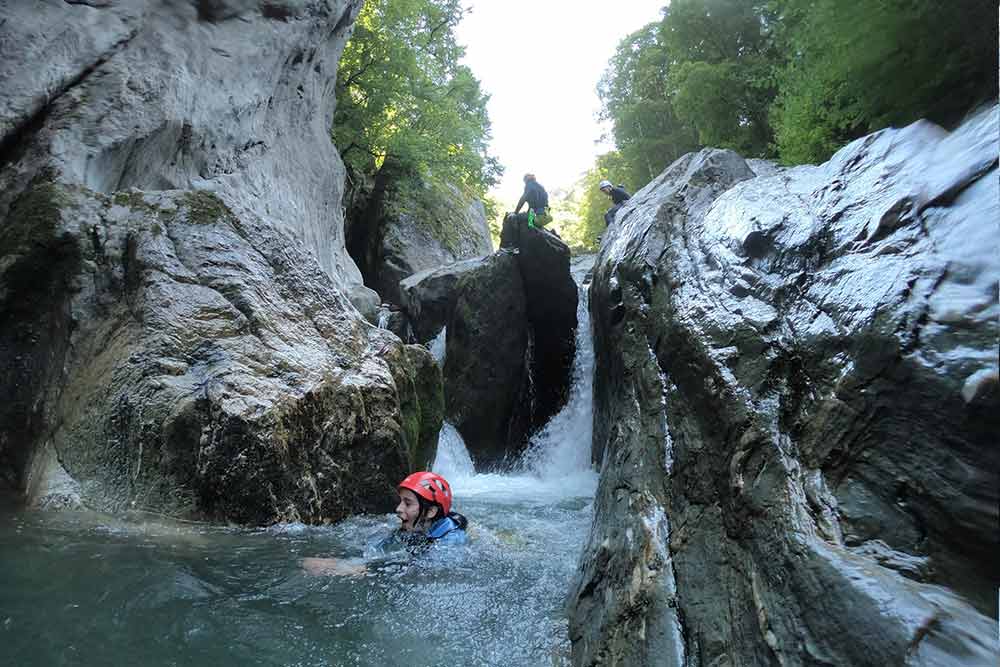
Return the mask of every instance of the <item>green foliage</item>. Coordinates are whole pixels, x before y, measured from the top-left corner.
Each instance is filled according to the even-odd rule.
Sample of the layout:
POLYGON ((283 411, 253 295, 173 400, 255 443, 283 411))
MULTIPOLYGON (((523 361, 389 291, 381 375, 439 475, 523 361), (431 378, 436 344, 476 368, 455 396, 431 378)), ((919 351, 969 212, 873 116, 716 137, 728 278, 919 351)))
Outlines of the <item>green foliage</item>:
MULTIPOLYGON (((663 18, 623 38, 598 87, 603 119, 610 121, 619 161, 606 177, 641 187, 681 154, 705 146, 732 148, 749 157, 780 157, 785 163, 820 162, 851 139, 890 125, 901 126, 922 117, 950 125, 979 103, 996 99, 997 0, 958 0, 946 4, 937 0, 674 0, 662 10, 663 18)), ((580 206, 590 221, 598 207, 595 203, 580 206)), ((599 164, 586 178, 602 172, 599 164)))
POLYGON ((998 3, 994 0, 956 0, 946 3, 933 0, 774 0, 770 6, 776 14, 775 38, 789 57, 779 76, 780 93, 772 117, 781 158, 790 163, 823 161, 845 142, 887 126, 901 126, 923 117, 945 125, 954 123, 977 104, 997 97, 996 59, 998 3))
POLYGON ((612 122, 612 135, 621 158, 621 164, 628 172, 618 174, 617 179, 637 183, 651 180, 676 158, 697 147, 697 132, 677 117, 672 103, 666 94, 670 67, 669 56, 662 41, 661 24, 651 23, 622 40, 598 86, 598 93, 602 103, 601 118, 612 122))
POLYGON ((680 121, 697 130, 699 145, 734 149, 749 157, 767 156, 772 139, 767 112, 775 94, 772 72, 777 57, 766 29, 770 16, 761 3, 744 0, 675 0, 665 12, 660 28, 664 48, 672 65, 667 84, 667 94, 680 121))
POLYGON ((497 160, 488 154, 490 124, 486 109, 488 96, 481 91, 479 83, 468 68, 458 63, 465 50, 456 43, 454 29, 464 13, 459 0, 367 0, 339 63, 337 90, 338 105, 333 124, 333 138, 349 168, 370 175, 376 173, 388 159, 404 173, 446 179, 475 196, 482 196, 497 180, 502 170, 497 160))
POLYGON ((604 214, 612 205, 610 198, 597 187, 602 179, 611 179, 617 184, 622 184, 630 192, 634 192, 633 182, 614 178, 620 174, 626 172, 625 161, 621 153, 611 152, 598 156, 594 167, 585 172, 569 191, 562 193, 554 193, 552 209, 554 220, 552 225, 575 252, 591 252, 597 249, 599 236, 603 234, 605 229, 604 214))

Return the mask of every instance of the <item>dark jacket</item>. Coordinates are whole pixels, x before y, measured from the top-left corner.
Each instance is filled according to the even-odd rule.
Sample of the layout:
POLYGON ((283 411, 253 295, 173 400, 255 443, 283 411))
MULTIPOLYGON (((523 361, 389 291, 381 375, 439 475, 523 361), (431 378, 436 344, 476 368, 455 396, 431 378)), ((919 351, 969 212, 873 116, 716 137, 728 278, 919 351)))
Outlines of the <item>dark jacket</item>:
POLYGON ((462 515, 456 512, 451 512, 446 516, 436 520, 424 533, 408 533, 401 530, 396 530, 382 539, 370 545, 368 552, 381 555, 396 549, 403 548, 411 554, 417 554, 424 551, 433 544, 458 545, 463 545, 468 543, 466 528, 468 524, 467 519, 462 515))
POLYGON ((531 180, 525 183, 524 191, 515 209, 515 213, 519 212, 523 205, 527 203, 529 209, 533 209, 536 213, 543 213, 548 206, 548 196, 546 190, 536 181, 531 180))
POLYGON ((611 189, 610 196, 614 205, 618 205, 630 199, 631 195, 620 186, 613 186, 611 189))

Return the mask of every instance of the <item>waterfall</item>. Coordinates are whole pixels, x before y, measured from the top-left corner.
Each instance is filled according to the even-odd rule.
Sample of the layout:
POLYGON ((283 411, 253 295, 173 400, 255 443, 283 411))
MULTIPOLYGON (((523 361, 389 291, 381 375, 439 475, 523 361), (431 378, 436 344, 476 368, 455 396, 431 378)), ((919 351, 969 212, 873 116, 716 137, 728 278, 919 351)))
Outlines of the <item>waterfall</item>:
POLYGON ((443 368, 444 364, 446 349, 446 333, 447 327, 443 327, 439 333, 431 342, 429 346, 429 349, 432 355, 437 361, 439 365, 443 368))
POLYGON ((594 361, 593 344, 589 312, 587 284, 578 273, 574 272, 580 287, 577 313, 578 323, 572 381, 570 395, 564 408, 533 436, 519 466, 523 471, 544 479, 556 480, 581 475, 590 478, 593 474, 590 463, 593 419, 593 381, 594 361))
MULTIPOLYGON (((593 263, 593 256, 574 261, 573 274, 579 286, 578 323, 570 396, 565 407, 531 438, 527 450, 513 472, 504 474, 476 474, 470 457, 460 434, 451 424, 445 423, 439 436, 438 453, 432 469, 446 477, 464 496, 489 497, 502 502, 507 498, 548 502, 567 497, 592 496, 597 484, 597 475, 591 465, 594 354, 585 275, 593 263)), ((443 329, 431 344, 432 353, 443 366, 446 333, 443 329)))
POLYGON ((445 422, 440 432, 437 453, 432 469, 451 481, 457 478, 469 478, 475 474, 473 463, 461 435, 452 424, 445 422))
POLYGON ((383 329, 387 329, 392 311, 388 308, 383 306, 384 307, 380 307, 378 315, 378 328, 383 329))

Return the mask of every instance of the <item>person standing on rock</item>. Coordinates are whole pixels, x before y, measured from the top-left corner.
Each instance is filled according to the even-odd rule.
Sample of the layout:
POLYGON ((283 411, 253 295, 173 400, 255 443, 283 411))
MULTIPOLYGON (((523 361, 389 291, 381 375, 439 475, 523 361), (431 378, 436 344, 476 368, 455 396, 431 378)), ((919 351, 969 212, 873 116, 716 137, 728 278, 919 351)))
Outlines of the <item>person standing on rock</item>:
MULTIPOLYGON (((411 555, 421 554, 435 545, 464 545, 468 543, 466 529, 468 522, 464 516, 452 510, 452 494, 450 484, 441 476, 432 472, 421 471, 410 474, 400 482, 397 488, 399 499, 395 512, 400 521, 399 528, 373 545, 367 550, 380 555, 386 555, 396 552, 405 552, 411 555)), ((302 562, 303 569, 310 574, 319 575, 327 574, 352 576, 363 574, 367 569, 365 563, 335 558, 304 558, 302 562)))
POLYGON ((629 200, 631 196, 622 186, 613 186, 611 182, 605 179, 599 183, 599 189, 611 198, 613 205, 605 214, 604 219, 609 228, 614 221, 617 213, 623 205, 625 201, 629 200))

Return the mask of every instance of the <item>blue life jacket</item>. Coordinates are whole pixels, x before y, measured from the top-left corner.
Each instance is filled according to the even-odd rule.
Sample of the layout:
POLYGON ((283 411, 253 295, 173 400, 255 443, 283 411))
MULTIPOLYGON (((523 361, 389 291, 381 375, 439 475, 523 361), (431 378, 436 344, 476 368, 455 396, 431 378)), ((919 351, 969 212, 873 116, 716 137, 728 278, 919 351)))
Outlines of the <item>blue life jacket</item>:
POLYGON ((395 530, 387 536, 370 545, 368 551, 380 554, 384 554, 401 547, 413 555, 424 551, 434 544, 457 545, 464 545, 468 543, 468 538, 465 528, 467 524, 466 518, 460 514, 453 512, 448 515, 436 520, 424 534, 407 533, 399 529, 395 530))
POLYGON ((468 543, 468 538, 465 528, 467 522, 463 516, 454 512, 446 516, 441 518, 434 522, 428 530, 426 534, 427 539, 433 543, 459 545, 463 545, 468 543))

